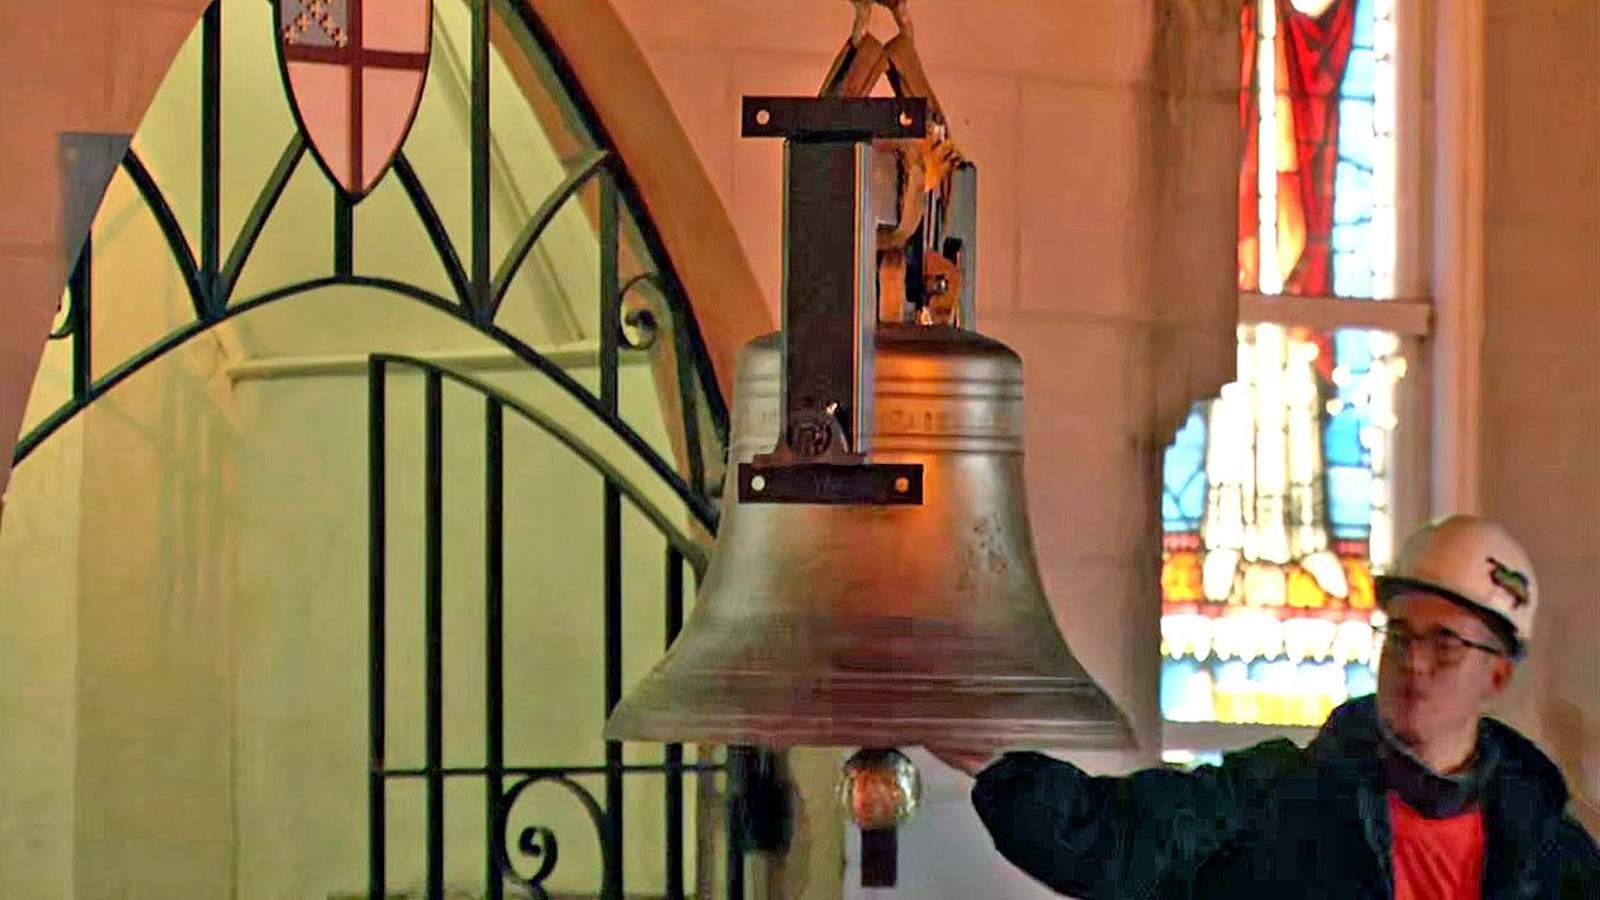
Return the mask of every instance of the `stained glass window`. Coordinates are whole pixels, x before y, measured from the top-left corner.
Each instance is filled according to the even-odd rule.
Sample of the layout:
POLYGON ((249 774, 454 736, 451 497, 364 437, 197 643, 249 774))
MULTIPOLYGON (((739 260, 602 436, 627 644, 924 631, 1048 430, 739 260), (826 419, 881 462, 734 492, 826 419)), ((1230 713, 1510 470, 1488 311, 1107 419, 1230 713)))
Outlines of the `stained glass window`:
MULTIPOLYGON (((1159 699, 1164 716, 1172 721, 1318 725, 1335 705, 1375 687, 1373 574, 1389 560, 1394 542, 1392 479, 1398 384, 1407 367, 1397 335, 1364 328, 1319 329, 1269 322, 1248 322, 1238 328, 1238 375, 1215 399, 1196 405, 1165 455, 1163 476, 1162 665, 1159 699)), ((1382 299, 1394 295, 1395 75, 1394 0, 1250 0, 1241 16, 1241 124, 1246 140, 1239 181, 1239 280, 1241 291, 1265 294, 1382 299)))

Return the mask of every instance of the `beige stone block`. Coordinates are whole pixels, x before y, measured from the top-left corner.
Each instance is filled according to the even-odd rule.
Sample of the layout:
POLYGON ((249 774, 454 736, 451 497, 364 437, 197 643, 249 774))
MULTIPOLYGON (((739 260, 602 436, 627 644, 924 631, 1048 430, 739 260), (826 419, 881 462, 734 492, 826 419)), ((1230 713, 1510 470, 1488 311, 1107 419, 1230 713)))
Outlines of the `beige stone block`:
POLYGON ((1017 314, 1005 316, 991 316, 985 321, 984 332, 1014 349, 1023 360, 1025 407, 1029 432, 1046 427, 1060 415, 1128 413, 1129 370, 1142 364, 1143 337, 1139 331, 1115 323, 1061 315, 1017 314))
POLYGON ((780 141, 742 141, 733 148, 732 198, 729 213, 747 258, 761 288, 762 299, 772 312, 774 322, 779 321, 782 259, 782 147, 780 141))
POLYGON ((733 88, 733 60, 721 55, 662 46, 645 49, 650 65, 725 207, 732 207, 733 158, 734 148, 739 139, 740 96, 733 88))
POLYGON ((1546 221, 1490 219, 1485 238, 1485 355, 1553 350, 1593 358, 1591 351, 1600 335, 1600 264, 1593 255, 1600 229, 1546 221))
MULTIPOLYGON (((1149 67, 1154 21, 1153 11, 1114 0, 1073 0, 1069 3, 1032 0, 947 0, 912 5, 918 51, 930 67, 943 60, 967 67, 1099 83, 1124 83, 1144 78, 1149 67)), ((811 0, 795 3, 750 3, 733 0, 618 0, 616 8, 641 45, 834 54, 847 37, 852 20, 851 6, 843 0, 811 0)), ((881 8, 875 12, 871 31, 885 41, 893 36, 896 27, 881 8)))
POLYGON ((1131 221, 1080 226, 1064 223, 1048 235, 1024 236, 1019 253, 1019 292, 1017 306, 1021 311, 1060 314, 1073 314, 1135 320, 1144 317, 1142 290, 1145 263, 1139 258, 1138 231, 1131 221))
POLYGON ((958 2, 913 4, 918 45, 925 58, 976 61, 994 71, 1042 76, 1084 83, 1124 84, 1148 78, 1153 37, 1154 15, 1149 4, 1130 4, 1116 0, 1072 0, 1068 2, 1040 2, 1036 0, 962 0, 958 2))
POLYGON ((1151 162, 1153 179, 1163 200, 1217 208, 1218 195, 1226 196, 1221 208, 1227 213, 1229 229, 1233 228, 1236 220, 1237 174, 1243 137, 1238 124, 1237 103, 1234 97, 1194 97, 1170 107, 1163 97, 1153 95, 1148 98, 1150 127, 1161 132, 1159 145, 1171 149, 1169 154, 1159 156, 1151 162))
POLYGON ((1487 178, 1485 203, 1490 216, 1546 216, 1566 222, 1595 223, 1600 216, 1600 171, 1593 162, 1600 156, 1600 68, 1593 38, 1600 25, 1600 6, 1592 3, 1520 4, 1517 12, 1495 17, 1487 31, 1486 53, 1487 178))
MULTIPOLYGON (((1596 404, 1592 390, 1564 404, 1521 404, 1506 399, 1498 385, 1486 399, 1491 408, 1485 417, 1485 464, 1488 469, 1484 497, 1489 509, 1506 520, 1508 526, 1526 544, 1537 565, 1545 557, 1593 555, 1600 545, 1600 477, 1593 462, 1600 454, 1600 443, 1593 434, 1592 418, 1596 404)), ((1537 358, 1529 357, 1518 361, 1534 373, 1543 370, 1537 358)), ((1534 379, 1518 379, 1522 385, 1534 379)))
POLYGON ((1157 5, 1168 8, 1156 13, 1157 29, 1150 61, 1159 89, 1186 98, 1222 100, 1236 105, 1241 77, 1240 41, 1238 11, 1243 5, 1229 3, 1224 11, 1221 4, 1198 4, 1183 0, 1159 0, 1157 5), (1174 15, 1173 9, 1187 10, 1174 15), (1193 16, 1187 11, 1198 11, 1199 15, 1193 16))
POLYGON ((1600 301, 1595 288, 1584 285, 1584 273, 1592 286, 1594 275, 1592 267, 1589 272, 1546 277, 1541 284, 1537 273, 1526 276, 1527 290, 1504 288, 1489 292, 1491 313, 1487 314, 1483 350, 1487 375, 1503 375, 1509 380, 1499 395, 1510 401, 1523 394, 1526 404, 1551 408, 1569 403, 1574 395, 1592 397, 1600 384, 1600 362, 1592 353, 1600 334, 1600 301))
MULTIPOLYGON (((747 95, 778 95, 815 96, 833 60, 832 52, 781 52, 741 50, 732 54, 733 76, 733 87, 735 98, 747 95)), ((774 139, 751 139, 765 141, 774 139)))
POLYGON ((0 186, 6 201, 0 205, 0 244, 53 245, 59 241, 59 188, 56 133, 61 122, 50 114, 63 102, 63 94, 55 85, 0 82, 0 120, 6 124, 0 131, 0 157, 5 163, 0 169, 0 186))
POLYGON ((1571 789, 1594 805, 1600 798, 1600 719, 1593 705, 1593 686, 1600 682, 1600 658, 1593 650, 1600 641, 1600 606, 1593 588, 1600 573, 1595 558, 1591 556, 1540 562, 1539 574, 1543 599, 1529 658, 1538 657, 1549 668, 1549 692, 1540 698, 1538 711, 1546 741, 1543 747, 1562 768, 1571 789))
POLYGON ((1510 20, 1546 17, 1570 11, 1574 8, 1589 5, 1592 0, 1483 0, 1484 16, 1486 21, 1497 27, 1504 25, 1510 20))
POLYGON ((62 11, 67 5, 41 2, 9 3, 6 9, 6 27, 0 30, 0 59, 7 61, 9 80, 34 82, 48 80, 54 75, 54 60, 59 57, 62 11))
POLYGON ((13 81, 56 85, 65 96, 91 95, 96 103, 102 102, 106 92, 104 64, 110 44, 110 24, 100 4, 80 0, 52 3, 34 1, 9 4, 6 9, 7 25, 0 37, 0 58, 8 62, 8 78, 13 81))
POLYGON ((1032 185, 1018 171, 1019 137, 1018 117, 1019 87, 1014 78, 964 69, 934 70, 929 74, 950 123, 954 140, 978 171, 978 220, 979 232, 978 283, 979 322, 983 322, 987 314, 1015 309, 1018 297, 1018 267, 1019 203, 1032 185))
POLYGON ((1592 402, 1587 410, 1520 415, 1513 423, 1491 420, 1484 460, 1492 472, 1484 493, 1486 503, 1527 546, 1537 565, 1546 557, 1592 555, 1600 540, 1600 482, 1592 466, 1597 452, 1595 440, 1566 420, 1592 414, 1592 402))
POLYGON ((794 3, 749 3, 736 0, 616 0, 613 5, 637 41, 648 48, 659 46, 734 49, 768 49, 788 52, 803 51, 830 53, 836 51, 848 34, 853 16, 852 7, 842 0, 794 3))
POLYGON ((1151 312, 1166 321, 1181 322, 1235 317, 1237 289, 1237 251, 1234 206, 1215 204, 1209 208, 1195 207, 1167 212, 1160 230, 1153 239, 1146 265, 1153 270, 1149 282, 1155 294, 1147 300, 1151 312))
MULTIPOLYGON (((1525 415, 1569 415, 1595 403, 1600 382, 1600 365, 1577 348, 1594 346, 1553 333, 1524 343, 1513 351, 1500 348, 1484 353, 1485 401, 1490 404, 1489 419, 1502 418, 1501 426, 1509 430, 1519 430, 1525 415)), ((1576 424, 1586 427, 1589 423, 1580 421, 1576 424)))
POLYGON ((106 100, 102 129, 134 132, 157 89, 166 76, 178 51, 199 25, 205 3, 174 0, 170 3, 114 4, 101 12, 111 21, 112 35, 108 65, 109 95, 106 100))
POLYGON ((1139 231, 1132 226, 1140 202, 1139 161, 1142 156, 1137 93, 1131 88, 1088 88, 1030 81, 1022 83, 1020 176, 1029 186, 1020 199, 1019 310, 1067 310, 1122 317, 1136 314, 1140 292, 1139 231))
POLYGON ((1139 439, 1131 433, 1119 430, 1114 416, 1075 416, 1070 427, 1042 431, 1029 440, 1027 473, 1028 499, 1039 555, 1051 558, 1063 554, 1127 555, 1140 539, 1140 526, 1150 518, 1143 505, 1154 501, 1143 497, 1137 477, 1139 439))
POLYGON ((1138 177, 1143 149, 1140 127, 1140 93, 1129 86, 1081 86, 1027 79, 1021 84, 1021 171, 1030 180, 1030 201, 1022 211, 1023 241, 1055 231, 1065 223, 1082 226, 1119 224, 1137 210, 1138 177))

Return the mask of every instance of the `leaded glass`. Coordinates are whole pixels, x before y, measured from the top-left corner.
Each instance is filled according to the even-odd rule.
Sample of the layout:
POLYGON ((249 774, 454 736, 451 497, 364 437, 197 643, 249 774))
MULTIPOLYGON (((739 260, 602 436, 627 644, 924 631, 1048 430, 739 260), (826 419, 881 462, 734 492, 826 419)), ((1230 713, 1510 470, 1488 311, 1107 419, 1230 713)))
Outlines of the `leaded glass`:
MULTIPOLYGON (((1162 505, 1164 527, 1161 709, 1173 721, 1316 725, 1343 699, 1371 692, 1375 684, 1373 575, 1389 560, 1394 543, 1392 466, 1398 421, 1396 387, 1407 369, 1399 338, 1390 332, 1354 328, 1325 330, 1252 322, 1238 327, 1238 378, 1192 411, 1164 457, 1162 505)), ((1249 291, 1380 299, 1392 296, 1394 261, 1394 0, 1252 0, 1241 15, 1241 124, 1248 138, 1240 175, 1239 283, 1249 291)))

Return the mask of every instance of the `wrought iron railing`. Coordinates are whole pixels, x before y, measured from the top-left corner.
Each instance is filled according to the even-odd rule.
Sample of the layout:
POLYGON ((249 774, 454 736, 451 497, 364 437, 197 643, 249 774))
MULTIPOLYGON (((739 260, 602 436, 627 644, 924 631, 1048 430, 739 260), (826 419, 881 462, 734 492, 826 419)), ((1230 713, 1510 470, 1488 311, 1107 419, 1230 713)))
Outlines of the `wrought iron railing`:
MULTIPOLYGON (((386 897, 386 809, 390 781, 421 778, 426 790, 426 896, 445 895, 445 780, 475 777, 483 781, 486 798, 486 898, 500 900, 507 880, 542 898, 558 857, 559 837, 546 826, 526 826, 513 840, 506 834, 511 811, 528 787, 544 782, 564 787, 582 804, 597 833, 603 855, 601 897, 622 897, 623 779, 636 773, 665 775, 665 897, 685 898, 684 774, 739 770, 740 750, 732 754, 733 765, 685 762, 682 745, 666 745, 660 764, 626 764, 620 742, 607 742, 603 763, 548 767, 508 764, 505 754, 504 614, 505 604, 505 426, 507 413, 540 429, 602 476, 604 669, 604 711, 607 715, 621 698, 623 649, 621 510, 624 498, 653 525, 666 544, 662 583, 667 644, 675 638, 684 621, 684 563, 697 573, 704 571, 706 551, 685 526, 715 527, 705 504, 675 472, 656 472, 681 505, 679 510, 663 509, 645 488, 629 480, 603 452, 547 414, 469 376, 417 358, 375 354, 369 365, 369 682, 370 752, 369 795, 370 897, 386 897), (482 766, 447 766, 444 761, 444 487, 444 383, 463 386, 483 399, 484 630, 485 751, 482 766), (391 767, 387 755, 388 511, 389 430, 386 423, 391 370, 398 367, 423 374, 424 408, 423 442, 424 530, 425 763, 420 767, 391 767), (597 797, 574 777, 603 776, 603 796, 597 797), (539 864, 531 874, 518 867, 513 849, 539 864)), ((726 814, 725 896, 743 897, 743 815, 726 814)), ((728 792, 730 806, 736 802, 736 785, 728 792)), ((614 387, 601 395, 614 399, 614 387)))
MULTIPOLYGON (((333 229, 328 271, 241 295, 241 277, 310 148, 302 131, 292 132, 259 188, 230 246, 222 238, 224 61, 240 58, 223 50, 222 3, 209 6, 200 24, 199 168, 195 241, 146 160, 130 147, 119 167, 161 234, 192 316, 156 341, 109 366, 94 354, 94 246, 86 239, 70 270, 66 303, 51 338, 70 342, 70 392, 62 403, 29 428, 13 449, 17 465, 88 407, 189 339, 273 303, 335 287, 357 287, 418 302, 488 337, 577 403, 616 447, 607 457, 541 412, 478 381, 419 359, 382 354, 371 359, 372 507, 369 824, 371 897, 385 896, 386 793, 395 780, 422 780, 427 796, 427 896, 443 897, 444 783, 455 778, 482 779, 488 806, 484 828, 491 837, 485 868, 487 897, 500 897, 506 879, 539 897, 556 863, 558 840, 548 829, 524 828, 512 842, 504 838, 511 809, 532 785, 550 783, 576 793, 594 823, 603 846, 602 896, 622 896, 623 779, 638 773, 658 773, 667 780, 665 896, 685 897, 682 786, 685 775, 726 771, 730 809, 741 808, 741 772, 758 758, 747 748, 729 748, 722 762, 687 762, 682 747, 667 746, 659 764, 625 764, 621 744, 608 744, 601 762, 555 768, 509 765, 497 730, 505 715, 502 626, 503 582, 493 578, 485 589, 488 741, 482 766, 446 767, 442 753, 441 612, 439 505, 439 411, 444 381, 461 384, 483 397, 487 438, 485 512, 488 571, 503 572, 503 433, 507 412, 553 436, 603 477, 605 706, 608 710, 621 696, 620 516, 624 499, 645 514, 667 540, 663 593, 668 639, 683 622, 683 567, 700 568, 704 549, 687 535, 692 527, 715 531, 714 474, 706 471, 727 441, 727 411, 687 298, 638 193, 574 75, 529 4, 507 0, 471 0, 470 233, 464 237, 466 264, 421 177, 403 149, 394 158, 393 174, 445 275, 443 292, 358 266, 355 250, 360 200, 329 180, 333 229), (422 767, 391 767, 386 763, 384 690, 386 609, 383 412, 388 370, 397 366, 423 373, 429 413, 426 429, 428 536, 424 549, 427 637, 425 705, 427 748, 422 767), (566 160, 566 175, 531 213, 497 266, 491 267, 488 92, 491 15, 516 33, 514 43, 541 57, 535 69, 555 75, 548 89, 579 116, 596 146, 566 160), (558 212, 591 187, 599 251, 599 386, 593 391, 498 320, 510 284, 558 212), (681 420, 667 423, 682 442, 679 464, 671 463, 618 412, 619 354, 643 346, 628 339, 629 327, 654 332, 668 328, 681 420), (617 453, 642 462, 682 507, 665 514, 615 468, 617 453), (630 216, 647 270, 624 279, 619 260, 624 215, 630 216), (666 323, 654 322, 648 310, 624 311, 631 291, 648 284, 659 294, 666 323), (604 779, 599 797, 577 783, 580 775, 604 779)), ((744 817, 726 815, 725 891, 731 899, 743 896, 744 817)))

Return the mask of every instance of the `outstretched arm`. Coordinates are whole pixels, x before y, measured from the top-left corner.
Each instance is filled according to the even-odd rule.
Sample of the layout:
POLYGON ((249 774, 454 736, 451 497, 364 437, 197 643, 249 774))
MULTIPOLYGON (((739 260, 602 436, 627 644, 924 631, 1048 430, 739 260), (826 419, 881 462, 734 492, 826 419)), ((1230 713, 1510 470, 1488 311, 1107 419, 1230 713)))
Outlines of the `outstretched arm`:
POLYGON ((1145 896, 1157 886, 1188 882, 1201 861, 1234 838, 1262 805, 1278 776, 1302 763, 1301 751, 1289 741, 1273 741, 1230 756, 1222 767, 1204 766, 1191 773, 1152 768, 1124 777, 1092 777, 1069 763, 1036 753, 1009 753, 979 771, 973 791, 973 803, 1002 856, 1054 890, 1090 900, 1145 896))

